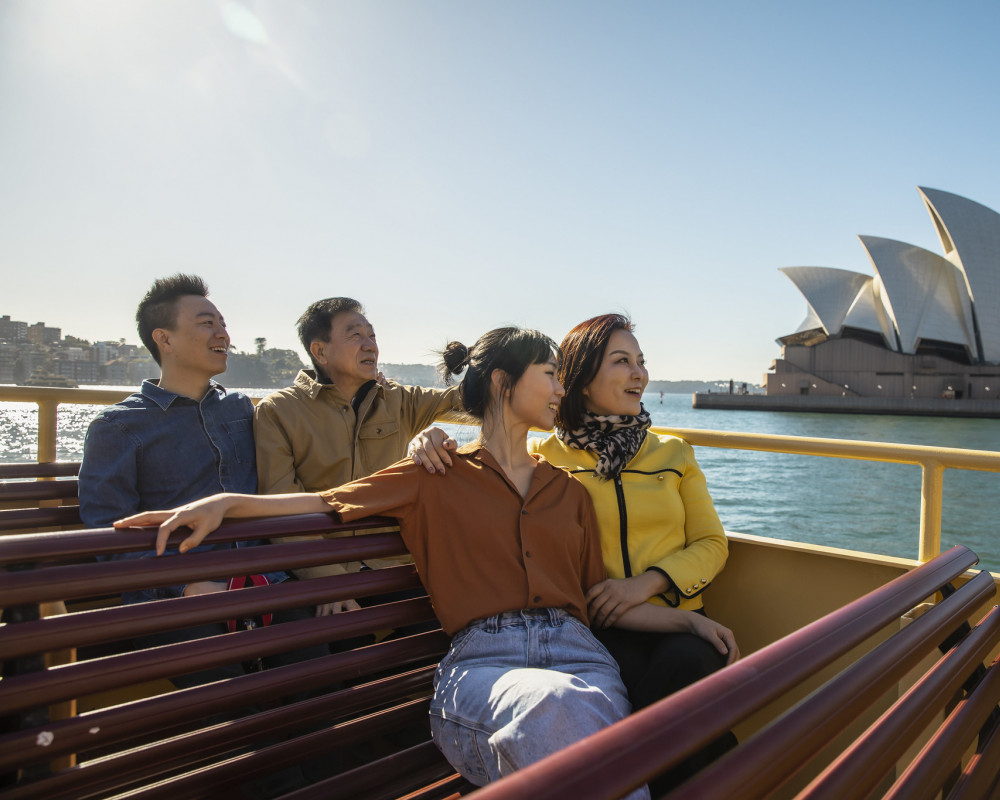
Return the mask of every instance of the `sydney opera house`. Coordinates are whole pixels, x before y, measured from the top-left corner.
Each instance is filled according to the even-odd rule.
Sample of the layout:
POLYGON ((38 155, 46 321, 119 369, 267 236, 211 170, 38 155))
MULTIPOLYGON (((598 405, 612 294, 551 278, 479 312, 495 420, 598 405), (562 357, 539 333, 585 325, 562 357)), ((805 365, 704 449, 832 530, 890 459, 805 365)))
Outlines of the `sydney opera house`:
POLYGON ((778 339, 783 351, 765 378, 767 396, 804 395, 892 399, 898 402, 914 399, 1000 400, 1000 214, 972 200, 940 190, 918 188, 941 243, 943 255, 891 238, 859 236, 875 273, 871 275, 828 267, 786 267, 781 270, 803 294, 809 307, 806 318, 795 332, 778 339))

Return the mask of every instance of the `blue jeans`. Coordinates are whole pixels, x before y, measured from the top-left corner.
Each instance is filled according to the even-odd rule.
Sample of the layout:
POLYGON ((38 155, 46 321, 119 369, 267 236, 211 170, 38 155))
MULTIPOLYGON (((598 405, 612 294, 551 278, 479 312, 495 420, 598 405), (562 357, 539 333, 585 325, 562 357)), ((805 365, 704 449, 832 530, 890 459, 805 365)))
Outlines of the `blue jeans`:
MULTIPOLYGON (((615 661, 581 621, 560 609, 532 609, 507 612, 474 622, 454 635, 450 650, 438 667, 430 710, 430 724, 435 743, 460 774, 475 785, 483 785, 541 759, 625 717, 632 710, 615 661)), ((636 800, 650 797, 645 787, 627 796, 636 800)))

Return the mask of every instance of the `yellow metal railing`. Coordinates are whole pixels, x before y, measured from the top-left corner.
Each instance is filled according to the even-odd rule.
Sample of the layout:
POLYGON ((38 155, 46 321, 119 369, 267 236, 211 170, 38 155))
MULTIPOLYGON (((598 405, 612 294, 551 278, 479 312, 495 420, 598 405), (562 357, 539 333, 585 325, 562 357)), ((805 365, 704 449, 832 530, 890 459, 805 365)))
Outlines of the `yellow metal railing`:
POLYGON ((918 465, 922 470, 922 491, 920 523, 919 560, 926 561, 940 554, 943 481, 943 473, 946 468, 1000 472, 1000 453, 956 448, 777 435, 656 427, 654 431, 672 434, 683 438, 693 445, 732 449, 807 455, 918 465))
MULTIPOLYGON (((920 524, 919 559, 925 562, 940 553, 943 481, 944 469, 955 469, 1000 472, 1000 452, 941 447, 805 437, 675 428, 654 427, 653 431, 677 435, 696 446, 818 456, 917 465, 922 468, 922 492, 920 524)), ((87 404, 108 405, 119 401, 131 393, 130 389, 102 390, 0 386, 0 402, 33 402, 38 405, 39 425, 37 461, 44 463, 55 461, 57 408, 61 404, 87 404)))

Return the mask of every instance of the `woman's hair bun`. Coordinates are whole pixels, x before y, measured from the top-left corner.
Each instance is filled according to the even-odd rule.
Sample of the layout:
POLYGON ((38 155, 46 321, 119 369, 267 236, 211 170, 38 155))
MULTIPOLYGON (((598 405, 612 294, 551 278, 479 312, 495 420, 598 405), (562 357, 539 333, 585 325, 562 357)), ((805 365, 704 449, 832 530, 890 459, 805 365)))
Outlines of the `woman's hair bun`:
POLYGON ((451 377, 460 373, 468 366, 470 359, 470 349, 465 345, 457 341, 449 342, 442 354, 442 362, 439 368, 446 384, 451 384, 451 377))

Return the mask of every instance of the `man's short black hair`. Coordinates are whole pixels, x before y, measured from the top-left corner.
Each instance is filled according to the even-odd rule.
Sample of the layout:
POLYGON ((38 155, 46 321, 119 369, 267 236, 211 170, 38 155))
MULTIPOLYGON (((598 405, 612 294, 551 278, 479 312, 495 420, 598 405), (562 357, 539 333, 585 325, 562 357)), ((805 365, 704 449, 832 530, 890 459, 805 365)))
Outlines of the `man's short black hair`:
POLYGON ((300 340, 314 367, 319 375, 321 371, 312 355, 310 347, 313 341, 329 342, 332 321, 337 314, 344 312, 356 312, 364 315, 364 309, 358 301, 347 297, 333 297, 317 301, 310 305, 297 321, 297 327, 300 340))
POLYGON ((151 335, 156 328, 171 329, 176 325, 177 315, 177 302, 181 297, 190 295, 208 297, 208 286, 201 277, 179 273, 174 275, 156 280, 139 304, 136 314, 137 327, 140 338, 158 365, 162 363, 157 344, 151 335))

